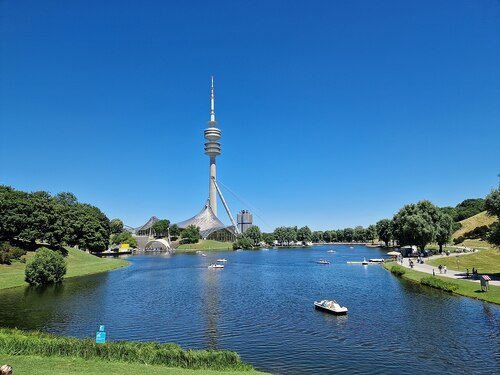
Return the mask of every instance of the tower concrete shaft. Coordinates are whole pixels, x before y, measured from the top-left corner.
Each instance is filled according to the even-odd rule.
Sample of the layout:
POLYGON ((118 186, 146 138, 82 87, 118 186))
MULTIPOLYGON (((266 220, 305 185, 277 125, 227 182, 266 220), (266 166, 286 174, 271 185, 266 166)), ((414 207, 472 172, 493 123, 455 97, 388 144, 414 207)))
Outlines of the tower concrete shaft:
POLYGON ((221 147, 219 142, 217 142, 221 137, 221 131, 217 127, 217 122, 215 118, 214 100, 214 80, 212 75, 211 87, 210 110, 210 120, 208 123, 208 128, 204 132, 204 136, 207 141, 205 144, 205 154, 210 157, 209 184, 209 204, 214 214, 217 216, 217 194, 216 187, 214 183, 216 179, 216 156, 221 155, 221 147))

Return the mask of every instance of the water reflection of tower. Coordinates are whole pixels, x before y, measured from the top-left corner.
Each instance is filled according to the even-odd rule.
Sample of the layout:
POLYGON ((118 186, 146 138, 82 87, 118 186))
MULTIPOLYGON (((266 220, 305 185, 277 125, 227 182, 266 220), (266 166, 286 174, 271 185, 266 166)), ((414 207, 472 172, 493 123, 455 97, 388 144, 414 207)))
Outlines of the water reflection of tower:
POLYGON ((217 122, 215 118, 214 99, 214 81, 212 76, 211 84, 210 117, 208 124, 209 127, 204 131, 204 136, 208 141, 205 145, 205 154, 210 157, 209 186, 209 205, 216 217, 217 215, 217 194, 214 180, 216 180, 216 156, 221 155, 221 146, 219 142, 217 142, 221 137, 221 131, 217 127, 217 122))
POLYGON ((204 289, 202 296, 203 305, 202 310, 205 317, 206 347, 209 349, 218 349, 218 335, 219 313, 219 279, 222 273, 218 270, 207 270, 207 272, 202 272, 203 282, 202 284, 204 289))

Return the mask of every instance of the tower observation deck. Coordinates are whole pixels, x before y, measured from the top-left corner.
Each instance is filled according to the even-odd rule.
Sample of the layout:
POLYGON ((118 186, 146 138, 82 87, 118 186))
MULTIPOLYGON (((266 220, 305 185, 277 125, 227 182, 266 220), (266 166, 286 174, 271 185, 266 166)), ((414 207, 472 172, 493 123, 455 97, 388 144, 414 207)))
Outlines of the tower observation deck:
POLYGON ((204 132, 204 137, 208 142, 205 143, 205 154, 210 157, 209 182, 209 206, 215 215, 217 217, 217 193, 214 181, 216 178, 216 157, 221 154, 221 146, 218 141, 221 137, 221 130, 217 126, 217 122, 215 117, 214 98, 214 80, 212 75, 211 82, 210 116, 210 121, 208 121, 208 128, 204 132))

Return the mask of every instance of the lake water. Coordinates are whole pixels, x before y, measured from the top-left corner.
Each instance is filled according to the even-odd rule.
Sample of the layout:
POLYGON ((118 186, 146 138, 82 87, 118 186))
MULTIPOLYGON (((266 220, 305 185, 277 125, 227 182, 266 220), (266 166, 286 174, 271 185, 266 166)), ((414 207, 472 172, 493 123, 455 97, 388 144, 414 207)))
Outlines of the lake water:
POLYGON ((130 256, 131 266, 113 272, 66 280, 63 285, 40 290, 17 288, 0 292, 0 326, 37 329, 61 335, 80 337, 94 336, 99 324, 106 324, 108 339, 175 342, 186 348, 222 348, 238 352, 243 359, 261 370, 277 374, 445 374, 500 373, 500 307, 405 282, 379 266, 347 265, 346 261, 358 261, 385 256, 383 251, 359 246, 350 247, 337 245, 311 248, 208 253, 206 257, 192 254, 130 256), (348 316, 333 316, 314 309, 313 300, 335 299, 349 308, 348 316), (224 270, 207 269, 207 265, 222 257, 228 260, 224 270), (316 263, 321 258, 330 259, 331 265, 320 265, 316 263), (332 255, 326 252, 332 248, 338 251, 332 255))

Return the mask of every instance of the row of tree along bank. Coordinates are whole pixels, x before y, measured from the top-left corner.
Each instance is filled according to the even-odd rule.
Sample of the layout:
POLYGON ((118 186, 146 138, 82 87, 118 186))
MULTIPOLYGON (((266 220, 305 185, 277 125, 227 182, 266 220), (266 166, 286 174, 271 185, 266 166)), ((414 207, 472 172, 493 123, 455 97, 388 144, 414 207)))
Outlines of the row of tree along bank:
MULTIPOLYGON (((489 215, 500 217, 500 189, 495 189, 484 199, 468 199, 453 207, 439 208, 427 200, 406 205, 397 212, 392 219, 383 219, 366 228, 359 226, 335 230, 319 231, 313 231, 308 227, 278 227, 271 233, 261 233, 259 226, 252 226, 244 234, 239 236, 237 240, 233 245, 234 249, 240 248, 249 249, 264 246, 276 246, 305 245, 311 243, 369 243, 377 240, 384 241, 387 247, 391 243, 401 246, 416 246, 423 252, 426 246, 431 243, 438 243, 441 252, 443 246, 450 242, 451 236, 461 225, 454 220, 463 220, 487 209, 489 215)), ((500 228, 497 222, 489 227, 480 228, 472 235, 478 235, 496 245, 500 245, 500 228)))

